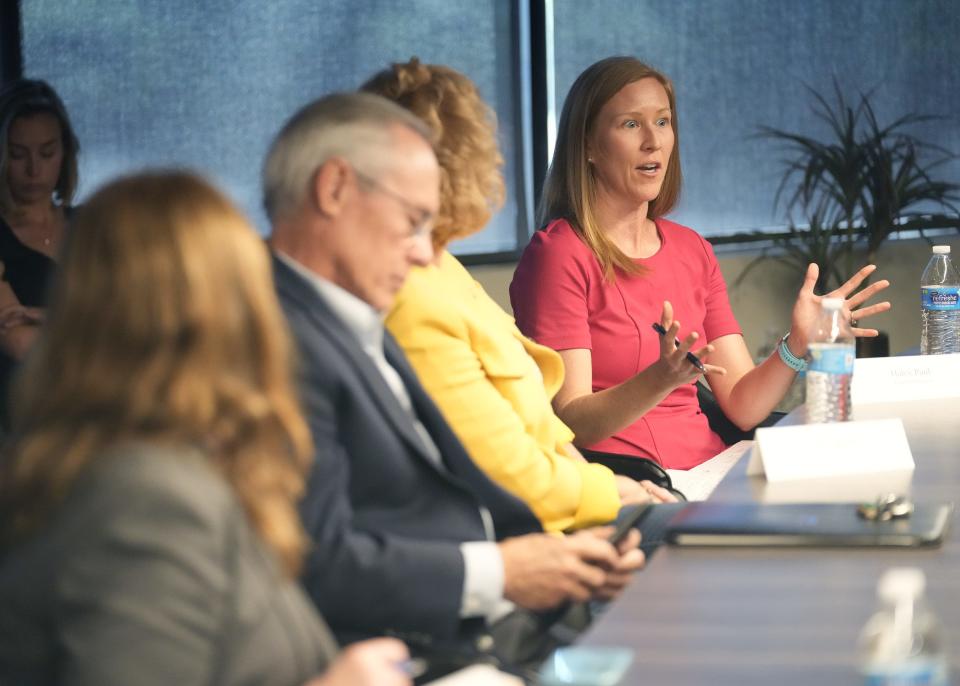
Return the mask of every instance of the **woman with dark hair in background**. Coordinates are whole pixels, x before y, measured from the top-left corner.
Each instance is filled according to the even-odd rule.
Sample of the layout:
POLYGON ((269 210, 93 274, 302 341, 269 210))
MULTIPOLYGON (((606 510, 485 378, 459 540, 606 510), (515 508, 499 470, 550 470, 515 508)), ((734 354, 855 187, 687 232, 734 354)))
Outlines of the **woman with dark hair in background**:
POLYGON ((307 543, 296 508, 312 449, 309 431, 296 402, 289 365, 291 344, 274 293, 266 248, 245 219, 222 195, 200 179, 183 173, 138 175, 109 184, 80 209, 69 233, 47 321, 14 386, 13 434, 0 471, 0 684, 301 684, 331 667, 313 686, 409 684, 396 664, 408 657, 404 645, 389 638, 356 645, 335 661, 335 642, 294 580, 307 543))
MULTIPOLYGON (((571 87, 560 118, 556 147, 537 214, 540 226, 520 260, 509 292, 519 327, 527 335, 559 351, 568 373, 553 402, 558 415, 575 431, 579 447, 654 459, 665 467, 687 469, 703 462, 726 448, 700 411, 694 383, 703 372, 685 356, 700 340, 707 344, 692 351, 705 363, 706 379, 726 416, 741 429, 751 429, 767 417, 788 390, 801 366, 821 298, 812 292, 819 269, 811 263, 792 309, 792 326, 772 356, 755 366, 731 309, 723 277, 710 244, 695 232, 663 217, 677 204, 681 183, 676 103, 673 85, 666 76, 632 57, 611 57, 586 68, 571 87), (654 322, 664 329, 664 336, 653 329, 654 322)), ((890 284, 884 279, 854 293, 875 267, 866 266, 828 296, 846 298, 846 307, 858 321, 890 308, 887 302, 861 307, 864 302, 890 284)), ((877 336, 875 329, 854 328, 857 336, 877 336)))
POLYGON ((555 416, 549 401, 563 379, 563 365, 557 353, 528 339, 518 331, 511 317, 485 293, 447 248, 450 242, 482 230, 503 200, 502 158, 496 140, 494 115, 468 77, 446 66, 422 64, 415 58, 378 74, 362 88, 396 101, 427 122, 435 136, 434 146, 441 169, 441 202, 432 237, 435 250, 433 265, 412 270, 386 321, 420 378, 474 461, 501 486, 526 502, 549 531, 561 531, 609 522, 615 518, 622 504, 675 499, 665 490, 612 474, 605 466, 587 464, 572 445, 573 433, 555 416))
POLYGON ((44 81, 21 79, 6 84, 0 91, 0 271, 0 408, 5 407, 8 382, 13 368, 32 344, 43 316, 47 286, 55 267, 55 261, 77 183, 77 159, 79 146, 63 103, 55 91, 44 81))

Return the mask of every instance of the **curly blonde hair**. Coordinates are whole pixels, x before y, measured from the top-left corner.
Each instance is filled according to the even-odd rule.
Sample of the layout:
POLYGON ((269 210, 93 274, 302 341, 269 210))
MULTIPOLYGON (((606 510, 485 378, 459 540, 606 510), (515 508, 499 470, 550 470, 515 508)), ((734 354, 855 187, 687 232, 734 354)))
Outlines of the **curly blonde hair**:
POLYGON ((45 327, 15 386, 13 438, 0 472, 0 520, 4 540, 24 536, 46 520, 87 465, 109 447, 132 440, 199 446, 233 489, 253 526, 292 576, 298 570, 306 541, 296 509, 312 451, 309 431, 296 400, 291 372, 292 345, 273 289, 268 251, 247 221, 222 194, 194 175, 175 172, 137 175, 108 184, 83 205, 72 222, 45 327))
POLYGON ((423 64, 415 57, 406 63, 397 63, 377 74, 362 86, 361 90, 374 93, 396 102, 424 120, 433 132, 435 151, 441 168, 440 207, 433 234, 434 248, 441 250, 454 239, 465 237, 482 229, 496 210, 503 205, 505 188, 501 171, 503 160, 496 141, 496 117, 492 110, 482 99, 474 83, 462 73, 445 66, 423 64))

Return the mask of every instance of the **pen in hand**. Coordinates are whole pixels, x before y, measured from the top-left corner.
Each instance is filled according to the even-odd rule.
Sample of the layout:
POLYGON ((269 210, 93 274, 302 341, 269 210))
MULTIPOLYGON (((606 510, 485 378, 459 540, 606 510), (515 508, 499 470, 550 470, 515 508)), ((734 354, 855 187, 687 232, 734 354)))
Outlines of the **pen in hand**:
MULTIPOLYGON (((698 369, 702 373, 706 373, 706 370, 702 362, 692 352, 688 351, 686 354, 686 359, 698 369)), ((658 321, 652 324, 653 329, 661 336, 664 336, 668 333, 658 321)), ((680 340, 675 337, 674 341, 677 348, 679 348, 681 344, 680 340)))
POLYGON ((410 658, 396 662, 395 665, 400 672, 413 679, 423 676, 428 670, 428 664, 426 660, 422 658, 410 658))

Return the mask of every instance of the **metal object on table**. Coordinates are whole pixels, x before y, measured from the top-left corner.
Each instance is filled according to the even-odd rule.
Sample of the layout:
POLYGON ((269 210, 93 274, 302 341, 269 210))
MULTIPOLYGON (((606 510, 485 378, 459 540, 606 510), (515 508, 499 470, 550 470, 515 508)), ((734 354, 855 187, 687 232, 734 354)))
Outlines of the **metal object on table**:
POLYGON ((908 497, 895 494, 886 494, 878 497, 876 501, 858 505, 857 510, 858 516, 869 521, 888 521, 892 519, 907 518, 914 512, 914 504, 908 497))

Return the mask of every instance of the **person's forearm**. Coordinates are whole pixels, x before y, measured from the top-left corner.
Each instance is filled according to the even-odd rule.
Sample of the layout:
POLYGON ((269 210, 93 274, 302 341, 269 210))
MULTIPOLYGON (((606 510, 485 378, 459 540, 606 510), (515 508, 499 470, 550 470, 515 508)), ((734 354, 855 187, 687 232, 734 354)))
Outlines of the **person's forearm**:
POLYGON ((572 429, 576 435, 575 444, 582 446, 589 446, 607 438, 624 429, 653 408, 674 389, 660 372, 659 365, 655 363, 628 380, 616 386, 572 399, 555 408, 559 418, 572 429))
POLYGON ((734 385, 725 401, 718 396, 718 400, 724 413, 735 425, 744 430, 751 429, 760 423, 771 413, 786 394, 796 377, 796 372, 790 368, 779 358, 779 354, 776 350, 770 357, 747 373, 734 385))

